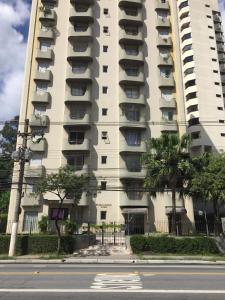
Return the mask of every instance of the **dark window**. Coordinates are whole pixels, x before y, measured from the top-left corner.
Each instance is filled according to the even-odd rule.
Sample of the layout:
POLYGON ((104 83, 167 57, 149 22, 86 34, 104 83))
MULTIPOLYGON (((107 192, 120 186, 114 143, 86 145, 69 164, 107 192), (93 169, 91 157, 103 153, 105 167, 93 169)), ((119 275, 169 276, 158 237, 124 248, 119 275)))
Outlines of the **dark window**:
POLYGON ((104 86, 103 88, 102 86, 102 92, 103 94, 107 94, 108 90, 108 87, 104 86))
POLYGON ((225 123, 225 120, 219 120, 219 123, 225 123))
POLYGON ((106 26, 104 26, 103 29, 103 33, 108 33, 109 32, 109 28, 106 26))
POLYGON ((108 66, 104 65, 103 68, 103 72, 106 73, 108 72, 108 66))
POLYGON ((107 156, 101 156, 101 162, 102 164, 106 164, 107 162, 107 156))
POLYGON ((198 105, 192 105, 187 108, 187 113, 189 113, 193 112, 198 111, 198 105))
POLYGON ((199 118, 193 118, 189 120, 188 123, 189 127, 196 125, 200 124, 199 123, 199 118))
POLYGON ((192 93, 187 94, 186 99, 187 101, 191 99, 197 98, 197 93, 196 92, 192 92, 192 93))
POLYGON ((212 26, 208 26, 209 30, 210 29, 214 28, 212 26))
POLYGON ((216 62, 218 60, 216 59, 212 59, 212 61, 216 62))
POLYGON ((186 2, 182 2, 179 6, 179 10, 181 10, 183 8, 188 6, 188 1, 184 1, 186 2))
POLYGON ((209 15, 205 16, 210 19, 213 18, 209 15))
POLYGON ((217 107, 218 110, 223 110, 223 107, 217 107))
POLYGON ((50 220, 66 220, 68 217, 68 208, 60 208, 62 209, 56 208, 51 208, 50 211, 50 217, 49 215, 50 220))
POLYGON ((213 47, 210 47, 211 50, 217 50, 213 47))
POLYGON ((209 36, 209 39, 214 39, 214 37, 213 36, 209 36))
POLYGON ((188 33, 184 35, 184 37, 183 35, 181 39, 183 43, 185 40, 192 38, 190 37, 192 37, 191 33, 188 33))
POLYGON ((213 83, 216 85, 220 85, 220 83, 218 82, 213 83))
POLYGON ((103 108, 102 111, 102 116, 106 116, 108 111, 108 109, 107 108, 103 108))
POLYGON ((193 56, 190 56, 186 57, 183 61, 184 66, 186 63, 191 62, 195 59, 194 58, 193 56))
POLYGON ((84 136, 85 136, 84 132, 69 132, 69 143, 72 144, 82 144, 84 141, 84 136))
POLYGON ((199 139, 200 137, 200 132, 192 132, 191 134, 191 138, 194 139, 199 139))
POLYGON ((103 13, 105 14, 103 15, 108 15, 109 11, 108 8, 104 8, 103 13))
POLYGON ((100 214, 100 219, 102 220, 106 220, 106 216, 107 212, 105 211, 101 211, 100 214))
POLYGON ((187 89, 189 87, 196 85, 196 81, 194 80, 190 80, 186 82, 185 85, 185 89, 187 89))
POLYGON ((107 182, 105 181, 101 181, 101 190, 106 190, 107 184, 107 182))
POLYGON ((218 73, 218 71, 217 70, 213 70, 213 73, 218 73))
POLYGON ((225 137, 225 133, 221 133, 221 136, 224 137, 225 137))
POLYGON ((108 52, 108 46, 104 45, 103 48, 103 52, 108 52))

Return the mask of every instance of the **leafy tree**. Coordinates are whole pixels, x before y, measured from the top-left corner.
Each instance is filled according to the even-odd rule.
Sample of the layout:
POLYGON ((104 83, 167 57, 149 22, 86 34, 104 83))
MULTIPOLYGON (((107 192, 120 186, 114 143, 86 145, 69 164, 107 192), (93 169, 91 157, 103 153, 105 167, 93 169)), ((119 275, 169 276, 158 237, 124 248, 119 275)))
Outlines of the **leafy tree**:
POLYGON ((170 189, 172 193, 172 224, 171 228, 172 234, 176 235, 176 191, 179 189, 182 193, 185 184, 190 175, 192 167, 190 161, 189 148, 191 140, 189 135, 184 135, 180 137, 176 134, 163 134, 158 138, 151 138, 147 145, 147 152, 143 156, 143 163, 147 170, 147 174, 144 185, 148 190, 149 188, 150 193, 154 195, 158 192, 164 193, 166 189, 170 189))
POLYGON ((60 216, 60 212, 62 208, 65 198, 74 199, 74 204, 79 203, 86 183, 87 182, 87 178, 83 176, 76 176, 72 168, 66 167, 58 169, 58 173, 49 174, 44 177, 40 178, 40 179, 35 186, 35 190, 37 195, 44 194, 48 192, 53 194, 57 196, 59 200, 58 211, 57 215, 55 219, 55 224, 57 232, 58 238, 58 244, 57 251, 59 255, 61 246, 61 235, 59 223, 60 216))
POLYGON ((192 176, 191 180, 189 182, 187 190, 189 195, 197 199, 200 199, 212 202, 213 204, 215 220, 215 234, 218 235, 220 231, 220 205, 225 204, 225 154, 223 153, 221 154, 206 154, 199 158, 194 159, 193 162, 195 167, 195 171, 192 176))
POLYGON ((11 186, 11 182, 13 169, 13 161, 11 157, 12 152, 16 149, 17 129, 18 125, 18 117, 15 117, 13 120, 5 122, 4 126, 3 127, 1 131, 0 129, 0 147, 1 151, 0 158, 0 211, 4 213, 6 213, 8 210, 10 195, 9 191, 11 186))

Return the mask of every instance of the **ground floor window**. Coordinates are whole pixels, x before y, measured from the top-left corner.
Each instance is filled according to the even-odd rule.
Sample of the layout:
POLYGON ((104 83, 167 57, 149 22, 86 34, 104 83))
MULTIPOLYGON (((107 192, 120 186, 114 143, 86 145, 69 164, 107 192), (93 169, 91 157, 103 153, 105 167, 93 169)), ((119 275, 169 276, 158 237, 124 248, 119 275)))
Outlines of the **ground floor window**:
POLYGON ((52 208, 51 207, 49 216, 50 220, 57 220, 55 219, 62 220, 66 220, 68 218, 68 214, 69 214, 68 208, 62 208, 60 209, 56 208, 52 208))
POLYGON ((38 230, 38 212, 25 211, 24 214, 23 231, 26 232, 33 232, 38 230))

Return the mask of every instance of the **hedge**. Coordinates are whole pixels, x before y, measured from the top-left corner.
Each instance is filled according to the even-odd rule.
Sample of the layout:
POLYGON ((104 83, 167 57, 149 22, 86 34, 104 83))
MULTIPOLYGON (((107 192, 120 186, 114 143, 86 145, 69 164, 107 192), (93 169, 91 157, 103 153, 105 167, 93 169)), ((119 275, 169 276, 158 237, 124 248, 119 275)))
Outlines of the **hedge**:
POLYGON ((0 217, 0 233, 4 233, 6 232, 7 222, 8 215, 6 214, 1 214, 0 217))
MULTIPOLYGON (((48 253, 55 253, 57 250, 57 240, 59 238, 55 235, 18 235, 17 239, 16 250, 17 255, 35 254, 48 253)), ((82 248, 88 247, 90 241, 90 244, 94 244, 95 240, 95 236, 90 236, 90 240, 88 236, 89 235, 77 235, 73 236, 62 236, 61 248, 63 253, 67 253, 70 254, 79 249, 82 248)), ((8 253, 9 246, 10 240, 10 235, 0 235, 0 254, 4 254, 8 253)))
POLYGON ((138 253, 147 251, 154 254, 199 254, 203 255, 210 254, 218 254, 220 253, 216 245, 215 241, 211 238, 207 237, 179 238, 168 237, 164 236, 160 237, 140 236, 132 236, 130 242, 133 253, 138 253))

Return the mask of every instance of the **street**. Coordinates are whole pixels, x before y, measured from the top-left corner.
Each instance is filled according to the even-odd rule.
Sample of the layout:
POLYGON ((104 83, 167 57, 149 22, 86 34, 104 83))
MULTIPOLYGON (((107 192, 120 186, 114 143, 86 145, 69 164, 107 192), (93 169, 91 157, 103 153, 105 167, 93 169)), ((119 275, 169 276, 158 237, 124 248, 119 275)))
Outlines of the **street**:
POLYGON ((157 300, 161 299, 190 300, 200 299, 209 300, 218 300, 225 299, 225 266, 201 265, 110 265, 66 264, 44 264, 0 264, 0 299, 8 300, 21 299, 43 300, 46 299, 89 299, 93 300, 110 299, 148 299, 157 300))

